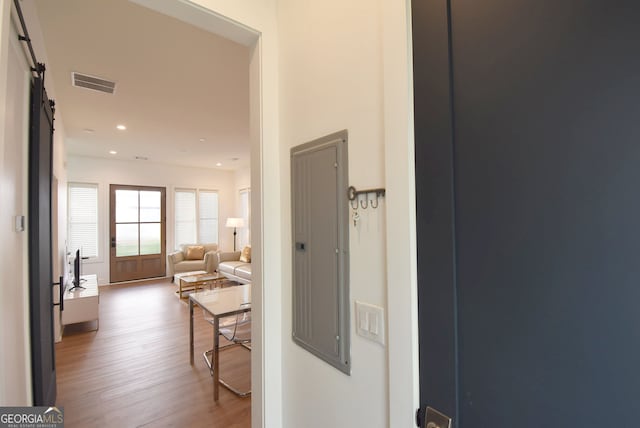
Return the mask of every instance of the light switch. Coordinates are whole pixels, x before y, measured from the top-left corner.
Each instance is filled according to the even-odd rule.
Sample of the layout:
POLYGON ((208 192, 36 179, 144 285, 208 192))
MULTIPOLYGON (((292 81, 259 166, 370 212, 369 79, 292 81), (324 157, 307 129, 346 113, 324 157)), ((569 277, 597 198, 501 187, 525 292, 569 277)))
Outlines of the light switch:
POLYGON ((360 330, 365 331, 369 331, 369 314, 365 312, 359 318, 359 326, 360 330))
POLYGON ((375 341, 383 345, 385 344, 385 330, 384 309, 381 307, 366 303, 355 301, 356 311, 356 316, 357 334, 368 339, 375 341))
POLYGON ((25 231, 25 216, 23 215, 19 215, 14 217, 14 222, 15 220, 14 227, 15 225, 14 230, 17 232, 21 232, 25 231))

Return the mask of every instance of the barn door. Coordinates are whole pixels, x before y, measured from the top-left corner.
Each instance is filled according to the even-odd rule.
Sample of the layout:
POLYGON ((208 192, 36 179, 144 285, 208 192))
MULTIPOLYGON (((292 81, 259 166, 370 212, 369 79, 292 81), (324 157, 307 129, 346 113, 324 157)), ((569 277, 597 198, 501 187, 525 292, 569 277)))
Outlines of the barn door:
POLYGON ((36 406, 54 406, 56 398, 56 377, 53 320, 53 283, 52 258, 52 218, 51 207, 53 124, 54 111, 45 91, 42 78, 34 78, 31 90, 31 107, 29 145, 29 277, 33 401, 36 406))

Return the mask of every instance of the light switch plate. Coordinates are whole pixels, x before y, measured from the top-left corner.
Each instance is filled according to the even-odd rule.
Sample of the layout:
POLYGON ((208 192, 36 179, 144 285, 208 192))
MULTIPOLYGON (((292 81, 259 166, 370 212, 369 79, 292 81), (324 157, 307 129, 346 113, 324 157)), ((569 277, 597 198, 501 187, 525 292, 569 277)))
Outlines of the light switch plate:
POLYGON ((23 215, 18 215, 14 217, 14 230, 17 232, 21 232, 25 231, 25 216, 23 215))
POLYGON ((385 345, 385 321, 384 308, 374 305, 358 301, 355 301, 356 325, 356 333, 361 336, 384 345, 385 345))

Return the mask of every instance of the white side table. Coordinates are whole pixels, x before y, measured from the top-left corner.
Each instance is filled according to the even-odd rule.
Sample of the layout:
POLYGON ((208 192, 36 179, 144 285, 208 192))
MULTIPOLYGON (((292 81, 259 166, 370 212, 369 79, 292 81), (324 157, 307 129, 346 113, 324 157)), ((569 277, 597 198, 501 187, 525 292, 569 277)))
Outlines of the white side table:
POLYGON ((96 331, 99 326, 99 292, 96 275, 84 275, 80 277, 85 280, 80 285, 85 288, 77 288, 71 291, 65 291, 64 296, 64 309, 62 312, 62 324, 65 325, 96 320, 96 331))

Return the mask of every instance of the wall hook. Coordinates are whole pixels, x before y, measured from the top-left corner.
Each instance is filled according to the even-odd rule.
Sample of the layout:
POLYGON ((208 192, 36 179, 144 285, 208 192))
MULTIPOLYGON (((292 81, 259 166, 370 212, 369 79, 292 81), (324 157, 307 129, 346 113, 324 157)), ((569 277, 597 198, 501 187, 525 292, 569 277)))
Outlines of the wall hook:
POLYGON ((385 196, 385 188, 379 188, 363 190, 360 191, 356 190, 354 186, 350 186, 347 191, 347 195, 352 207, 354 210, 358 208, 358 200, 362 209, 367 209, 370 203, 373 209, 377 208, 379 204, 379 198, 385 196), (369 194, 375 194, 376 200, 375 206, 373 202, 373 198, 369 199, 369 194), (364 201, 359 199, 359 195, 364 195, 364 201))
POLYGON ((360 199, 360 205, 362 209, 367 209, 369 203, 367 198, 365 194, 365 196, 364 199, 360 199))

